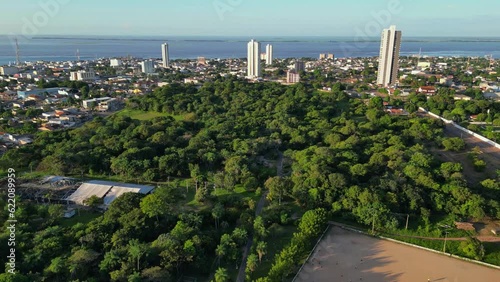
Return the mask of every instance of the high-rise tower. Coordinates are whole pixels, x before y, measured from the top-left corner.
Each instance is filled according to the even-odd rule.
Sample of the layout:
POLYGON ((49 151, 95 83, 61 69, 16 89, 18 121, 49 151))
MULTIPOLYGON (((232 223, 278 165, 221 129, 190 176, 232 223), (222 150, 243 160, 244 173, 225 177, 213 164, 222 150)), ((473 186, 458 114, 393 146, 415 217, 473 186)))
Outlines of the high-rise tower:
POLYGON ((273 45, 268 44, 266 47, 266 65, 272 65, 273 61, 273 45))
POLYGON ((162 65, 165 69, 166 68, 170 67, 169 58, 169 47, 168 43, 164 43, 163 45, 162 43, 162 65))
POLYGON ((254 78, 261 77, 261 65, 260 54, 261 44, 258 42, 252 39, 248 44, 248 51, 247 64, 248 68, 247 75, 250 78, 254 78))
POLYGON ((378 73, 377 84, 381 85, 385 87, 390 86, 395 84, 398 77, 399 63, 399 57, 401 44, 402 32, 396 30, 396 26, 392 25, 389 29, 384 29, 382 33, 380 53, 379 62, 379 68, 378 73))

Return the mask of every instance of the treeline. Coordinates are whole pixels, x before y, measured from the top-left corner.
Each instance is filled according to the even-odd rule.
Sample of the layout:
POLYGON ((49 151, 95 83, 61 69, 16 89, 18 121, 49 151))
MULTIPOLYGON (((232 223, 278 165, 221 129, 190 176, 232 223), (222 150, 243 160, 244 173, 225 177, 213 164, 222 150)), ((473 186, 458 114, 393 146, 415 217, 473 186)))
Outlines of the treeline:
POLYGON ((428 110, 447 119, 459 122, 468 121, 468 118, 472 115, 477 115, 477 121, 486 121, 500 126, 500 103, 484 98, 483 93, 480 89, 468 89, 465 94, 473 99, 469 100, 455 100, 455 90, 443 87, 438 89, 436 95, 427 98, 426 95, 420 94, 413 94, 408 97, 408 103, 406 103, 406 109, 414 113, 420 106, 428 110))

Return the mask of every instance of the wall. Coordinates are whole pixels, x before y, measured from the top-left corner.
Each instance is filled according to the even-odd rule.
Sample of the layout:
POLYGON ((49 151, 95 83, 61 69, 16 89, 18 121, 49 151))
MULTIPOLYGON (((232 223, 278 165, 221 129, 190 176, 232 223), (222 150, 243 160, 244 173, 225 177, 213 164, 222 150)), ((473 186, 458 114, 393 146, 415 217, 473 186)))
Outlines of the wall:
POLYGON ((444 119, 444 118, 426 110, 427 109, 421 108, 419 108, 419 110, 424 112, 433 117, 441 120, 447 124, 450 124, 463 132, 473 136, 481 140, 482 141, 487 143, 495 147, 500 149, 500 144, 497 143, 483 136, 469 130, 459 125, 452 121, 444 119))

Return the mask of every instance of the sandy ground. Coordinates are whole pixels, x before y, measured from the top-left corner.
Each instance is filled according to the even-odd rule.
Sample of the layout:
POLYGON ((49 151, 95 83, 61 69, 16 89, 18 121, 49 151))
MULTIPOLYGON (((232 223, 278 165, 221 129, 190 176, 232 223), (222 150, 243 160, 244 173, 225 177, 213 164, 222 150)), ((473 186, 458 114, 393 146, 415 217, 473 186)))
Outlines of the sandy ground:
POLYGON ((337 282, 352 281, 384 282, 389 281, 420 282, 434 281, 438 282, 500 282, 500 270, 493 269, 415 248, 387 241, 374 238, 332 226, 298 276, 296 282, 308 282, 333 281, 337 282))

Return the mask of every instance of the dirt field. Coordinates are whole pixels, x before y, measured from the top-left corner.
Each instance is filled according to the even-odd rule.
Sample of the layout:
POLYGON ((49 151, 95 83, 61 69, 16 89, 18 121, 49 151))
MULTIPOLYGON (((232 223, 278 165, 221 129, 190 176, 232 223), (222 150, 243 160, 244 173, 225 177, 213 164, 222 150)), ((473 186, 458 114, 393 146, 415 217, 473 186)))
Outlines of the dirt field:
POLYGON ((388 281, 421 282, 433 281, 446 282, 500 282, 500 270, 493 269, 415 248, 374 238, 332 226, 329 232, 315 250, 313 254, 300 273, 295 281, 299 282, 312 282, 333 281, 337 282, 350 281, 386 282, 388 281))
POLYGON ((467 143, 467 152, 458 153, 452 152, 441 151, 439 155, 444 156, 445 161, 461 162, 464 168, 464 174, 469 182, 474 185, 487 178, 496 179, 496 170, 500 168, 500 149, 497 148, 471 135, 464 133, 451 125, 446 125, 444 132, 444 135, 448 137, 460 137, 467 143), (479 157, 487 162, 486 171, 482 173, 476 172, 472 165, 472 161, 468 157, 468 153, 476 146, 480 148, 483 153, 479 157))

